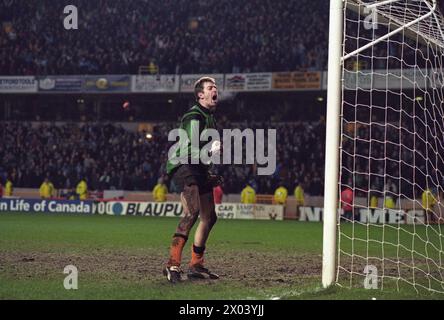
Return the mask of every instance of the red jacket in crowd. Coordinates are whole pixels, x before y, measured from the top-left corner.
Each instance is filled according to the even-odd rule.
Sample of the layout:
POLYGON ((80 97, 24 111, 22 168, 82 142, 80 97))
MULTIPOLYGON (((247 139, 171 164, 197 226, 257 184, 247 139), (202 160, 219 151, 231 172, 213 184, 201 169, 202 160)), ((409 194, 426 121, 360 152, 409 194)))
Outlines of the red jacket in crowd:
POLYGON ((341 201, 342 207, 344 211, 352 211, 353 207, 353 191, 348 187, 346 187, 341 193, 341 201))
POLYGON ((215 204, 221 204, 223 196, 223 191, 221 187, 222 186, 218 186, 214 188, 213 187, 213 192, 214 200, 215 204))

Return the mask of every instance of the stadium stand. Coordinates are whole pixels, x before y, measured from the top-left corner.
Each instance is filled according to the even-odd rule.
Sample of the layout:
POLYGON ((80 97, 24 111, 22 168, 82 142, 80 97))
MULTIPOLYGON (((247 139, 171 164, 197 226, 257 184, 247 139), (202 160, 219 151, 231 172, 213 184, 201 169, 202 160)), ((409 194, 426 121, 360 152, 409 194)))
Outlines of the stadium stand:
MULTIPOLYGON (((161 74, 216 73, 303 70, 326 70, 328 3, 322 0, 252 0, 247 3, 231 0, 224 1, 166 0, 160 5, 151 1, 74 0, 70 2, 84 10, 79 22, 82 27, 75 32, 67 32, 63 27, 63 4, 49 0, 19 2, 11 0, 0 0, 0 75, 137 74, 140 66, 146 66, 147 71, 161 74)), ((29 111, 29 104, 33 104, 33 110, 46 107, 50 98, 23 97, 26 117, 4 117, 5 122, 0 127, 0 176, 4 181, 8 173, 13 175, 15 187, 38 188, 46 173, 50 174, 57 188, 72 188, 83 174, 87 176, 91 190, 113 189, 151 190, 162 173, 169 144, 164 134, 174 125, 175 118, 170 110, 167 119, 157 120, 154 138, 147 141, 144 132, 127 129, 115 123, 63 123, 58 125, 33 122, 10 122, 16 120, 36 121, 35 111, 29 111)), ((324 148, 325 125, 322 116, 325 110, 318 112, 318 120, 307 121, 287 107, 286 113, 275 113, 275 106, 259 107, 262 98, 251 99, 240 97, 246 100, 218 124, 222 127, 231 121, 245 121, 238 124, 238 128, 278 128, 277 170, 272 179, 254 176, 253 167, 245 165, 215 168, 226 178, 225 193, 240 193, 244 182, 254 178, 259 193, 271 194, 282 179, 292 194, 296 181, 305 181, 305 193, 316 196, 323 194, 324 148)), ((369 183, 370 172, 357 181, 358 192, 364 193, 368 185, 383 183, 376 178, 369 183)), ((380 68, 396 67, 399 61, 384 61, 379 58, 380 68)), ((369 128, 359 128, 363 137, 368 136, 369 128)), ((380 154, 400 151, 389 147, 387 151, 379 150, 380 154)), ((373 128, 372 134, 391 135, 373 128)), ((402 190, 407 195, 416 190, 402 190)), ((364 167, 357 159, 357 168, 364 167)), ((167 112, 156 112, 160 116, 167 112)), ((281 105, 291 104, 279 101, 281 105)))
MULTIPOLYGON (((74 187, 82 176, 87 177, 89 188, 93 190, 115 189, 124 190, 152 190, 158 179, 165 171, 164 167, 171 142, 167 142, 167 133, 174 125, 157 123, 153 139, 147 140, 145 132, 131 131, 117 124, 91 123, 86 124, 76 123, 58 125, 43 123, 7 122, 0 129, 0 135, 5 143, 0 146, 0 155, 1 163, 0 174, 5 178, 7 173, 11 173, 16 187, 29 188, 38 188, 47 173, 51 178, 56 188, 69 189, 74 187)), ((297 179, 307 180, 307 193, 314 195, 321 195, 323 189, 322 172, 323 145, 317 139, 324 134, 325 123, 321 121, 316 123, 304 122, 265 124, 279 131, 277 156, 277 169, 272 178, 256 176, 253 165, 218 166, 214 169, 225 177, 225 185, 224 189, 226 193, 240 193, 244 181, 254 180, 259 193, 272 194, 278 183, 282 180, 293 191, 297 179), (290 145, 294 148, 285 148, 290 145)), ((252 127, 257 126, 263 128, 264 123, 258 123, 252 127)), ((238 124, 242 131, 246 124, 238 124)))
POLYGON ((80 29, 69 33, 63 27, 63 8, 66 4, 49 0, 20 2, 8 0, 0 0, 0 20, 5 25, 0 33, 0 74, 9 75, 100 74, 138 74, 140 66, 145 66, 148 71, 164 74, 253 72, 266 71, 282 71, 302 69, 324 70, 326 66, 327 22, 328 7, 324 1, 302 0, 253 0, 246 3, 233 0, 223 1, 170 0, 162 1, 162 5, 152 1, 73 0, 69 3, 81 8, 79 19, 80 29))

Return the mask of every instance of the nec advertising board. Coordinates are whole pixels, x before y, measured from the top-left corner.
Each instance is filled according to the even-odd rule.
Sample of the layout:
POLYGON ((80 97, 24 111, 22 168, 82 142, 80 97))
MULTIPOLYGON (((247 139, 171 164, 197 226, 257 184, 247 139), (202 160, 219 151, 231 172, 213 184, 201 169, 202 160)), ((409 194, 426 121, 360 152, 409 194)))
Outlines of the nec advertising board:
POLYGON ((0 201, 0 212, 14 212, 37 213, 80 213, 91 214, 93 211, 93 201, 60 200, 46 200, 34 199, 6 198, 2 198, 0 201))
MULTIPOLYGON (((418 224, 416 223, 424 224, 424 211, 419 209, 410 210, 404 211, 405 210, 382 209, 374 209, 363 208, 357 209, 359 213, 359 222, 363 223, 382 224, 418 224)), ((323 208, 317 207, 299 207, 299 221, 319 222, 323 220, 323 208)), ((338 210, 338 217, 342 215, 342 210, 338 210)))

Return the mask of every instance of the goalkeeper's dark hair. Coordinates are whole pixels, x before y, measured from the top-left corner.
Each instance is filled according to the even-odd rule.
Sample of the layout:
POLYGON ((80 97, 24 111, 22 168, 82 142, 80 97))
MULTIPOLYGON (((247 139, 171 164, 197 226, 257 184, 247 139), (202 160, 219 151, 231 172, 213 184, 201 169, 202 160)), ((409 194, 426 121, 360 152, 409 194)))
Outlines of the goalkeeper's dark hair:
POLYGON ((204 83, 209 82, 213 83, 214 84, 216 83, 215 79, 210 77, 201 77, 195 82, 194 87, 194 93, 196 101, 200 100, 198 94, 203 92, 204 87, 204 83))

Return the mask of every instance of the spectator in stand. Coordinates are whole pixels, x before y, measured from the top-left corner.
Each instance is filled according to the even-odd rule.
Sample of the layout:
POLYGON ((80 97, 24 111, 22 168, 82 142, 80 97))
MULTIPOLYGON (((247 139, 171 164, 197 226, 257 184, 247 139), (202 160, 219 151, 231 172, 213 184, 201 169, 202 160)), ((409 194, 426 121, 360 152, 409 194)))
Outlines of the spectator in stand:
POLYGON ((11 176, 9 176, 6 181, 4 191, 4 196, 7 197, 11 197, 13 194, 13 184, 11 176))
POLYGON ((351 186, 351 181, 349 181, 348 185, 344 186, 344 187, 341 193, 341 204, 343 212, 343 219, 346 221, 353 221, 355 217, 354 216, 354 196, 353 191, 350 186, 351 186))
POLYGON ((303 183, 301 182, 296 182, 296 187, 294 191, 294 195, 296 200, 296 205, 299 206, 303 206, 305 205, 305 201, 303 183))
POLYGON ((0 182, 0 198, 4 197, 3 196, 3 186, 1 180, 0 182))
POLYGON ((48 177, 46 177, 41 185, 39 189, 40 197, 43 199, 49 199, 53 197, 54 195, 54 186, 52 182, 50 181, 48 177))
POLYGON ((283 182, 282 181, 279 185, 279 187, 275 190, 274 197, 274 203, 283 205, 287 205, 286 204, 288 193, 288 191, 283 182))
POLYGON ((437 221, 437 217, 435 213, 435 206, 437 202, 436 197, 436 191, 434 192, 429 188, 428 188, 423 191, 422 196, 422 204, 424 211, 425 216, 425 220, 427 224, 436 223, 437 221))
POLYGON ((111 177, 106 170, 101 177, 100 175, 99 182, 99 189, 102 190, 106 190, 111 188, 110 184, 111 178, 111 177))
POLYGON ((387 209, 395 209, 396 205, 396 203, 392 195, 388 193, 386 193, 384 199, 384 208, 387 209))
POLYGON ((167 199, 167 195, 168 191, 167 187, 164 182, 163 178, 159 178, 157 183, 153 190, 153 197, 155 202, 165 202, 167 199))
POLYGON ((76 189, 76 193, 79 200, 86 200, 88 197, 88 189, 87 180, 84 176, 79 182, 77 185, 76 189))
POLYGON ((214 203, 216 204, 220 204, 222 203, 223 195, 224 195, 222 185, 219 185, 215 187, 214 186, 213 191, 214 203))
POLYGON ((370 207, 371 209, 375 209, 379 207, 378 206, 379 200, 376 193, 375 192, 371 192, 370 195, 370 207))
POLYGON ((305 204, 305 198, 304 193, 303 182, 296 182, 296 187, 294 191, 294 194, 296 202, 296 217, 300 216, 299 215, 299 207, 304 206, 305 204))
POLYGON ((255 190, 251 187, 250 183, 246 185, 246 187, 242 190, 241 195, 241 203, 246 204, 252 204, 256 203, 256 194, 255 190))
POLYGON ((147 68, 148 68, 148 72, 151 74, 157 74, 159 72, 159 68, 158 67, 154 62, 155 61, 151 60, 147 68))

